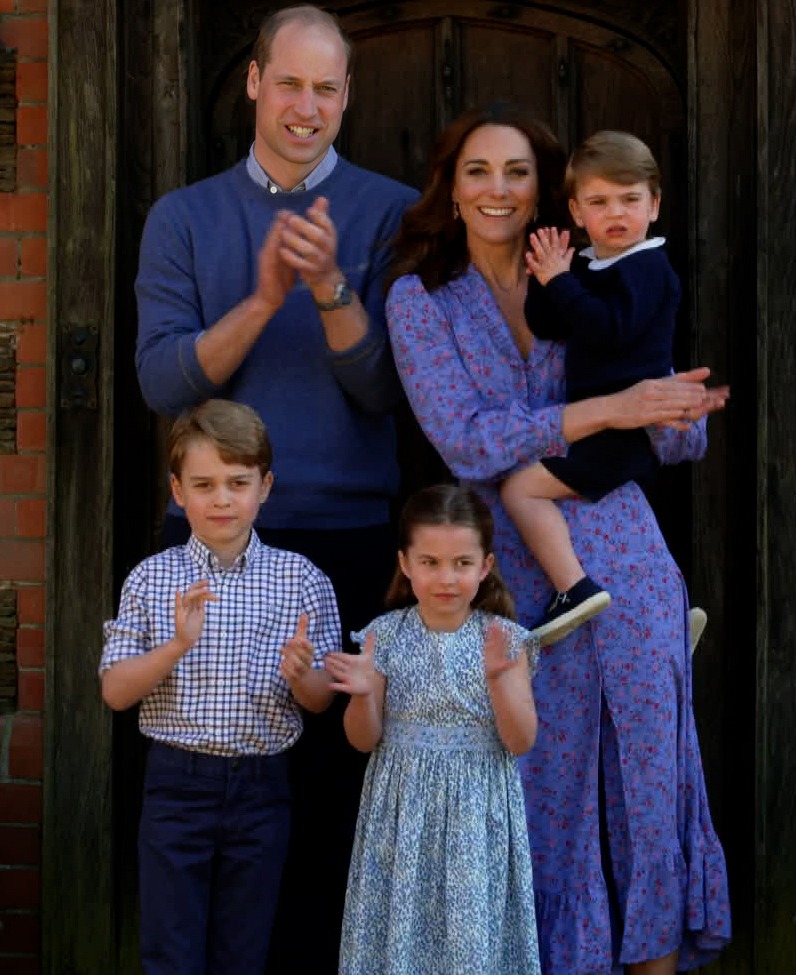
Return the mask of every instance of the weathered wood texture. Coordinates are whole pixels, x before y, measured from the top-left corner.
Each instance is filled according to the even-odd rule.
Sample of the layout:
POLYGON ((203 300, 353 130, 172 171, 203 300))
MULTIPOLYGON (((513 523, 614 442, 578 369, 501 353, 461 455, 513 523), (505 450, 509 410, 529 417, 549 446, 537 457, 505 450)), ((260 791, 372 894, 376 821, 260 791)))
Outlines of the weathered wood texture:
POLYGON ((111 719, 100 701, 96 674, 103 621, 112 609, 113 424, 114 262, 116 159, 116 2, 96 0, 89 16, 81 0, 60 0, 52 16, 51 69, 55 83, 50 107, 52 139, 50 183, 52 194, 50 235, 53 251, 49 267, 48 401, 47 624, 47 722, 43 864, 44 972, 59 975, 106 972, 114 950, 112 906, 113 848, 111 830, 111 719), (94 406, 63 404, 70 371, 60 369, 70 331, 79 326, 97 339, 98 375, 94 406))
MULTIPOLYGON (((664 168, 663 228, 688 295, 678 342, 679 361, 705 362, 734 389, 728 416, 712 421, 709 457, 690 474, 671 474, 658 508, 679 562, 692 565, 691 593, 709 612, 710 624, 696 659, 695 699, 712 808, 729 860, 736 936, 733 946, 710 971, 716 975, 777 975, 790 969, 795 927, 794 746, 793 589, 793 411, 787 397, 793 385, 793 281, 788 243, 796 205, 787 193, 793 172, 792 62, 793 9, 770 0, 669 0, 498 4, 484 0, 407 0, 393 3, 329 2, 356 40, 358 60, 352 100, 340 146, 352 160, 418 185, 424 181, 433 137, 461 108, 487 98, 516 98, 550 121, 566 145, 600 125, 633 128, 649 140, 664 168)), ((153 545, 163 486, 162 436, 141 403, 132 363, 135 328, 133 285, 141 227, 150 204, 167 189, 223 168, 244 154, 252 135, 252 113, 243 90, 251 43, 264 13, 285 3, 195 0, 101 0, 88 19, 77 0, 54 3, 54 225, 56 245, 51 301, 53 349, 66 325, 88 323, 98 327, 101 381, 97 411, 52 408, 48 650, 50 674, 45 914, 48 973, 136 973, 134 845, 141 752, 130 715, 112 725, 99 704, 95 678, 101 620, 110 613, 122 577, 153 545), (114 110, 118 76, 120 101, 118 159, 114 110)), ((50 403, 59 403, 59 374, 51 368, 50 403)), ((411 476, 421 480, 434 461, 425 457, 411 476)))
POLYGON ((793 193, 796 145, 796 60, 796 11, 792 3, 778 3, 758 4, 757 60, 759 84, 758 120, 757 351, 757 524, 758 534, 757 643, 757 780, 755 972, 759 975, 775 975, 796 968, 796 689, 796 617, 792 596, 796 580, 796 414, 792 397, 796 382, 796 346, 793 327, 796 320, 796 274, 791 254, 796 222, 796 200, 793 193))
POLYGON ((761 756, 754 737, 755 689, 755 448, 757 432, 754 363, 756 358, 755 225, 757 210, 755 175, 755 3, 724 0, 695 0, 689 4, 689 165, 691 236, 692 361, 711 365, 716 381, 731 383, 732 399, 726 414, 710 422, 710 444, 707 459, 694 467, 692 601, 707 607, 709 628, 695 660, 694 700, 713 818, 727 855, 734 926, 734 944, 710 970, 728 975, 754 972, 755 863, 756 849, 754 796, 755 762, 761 756))

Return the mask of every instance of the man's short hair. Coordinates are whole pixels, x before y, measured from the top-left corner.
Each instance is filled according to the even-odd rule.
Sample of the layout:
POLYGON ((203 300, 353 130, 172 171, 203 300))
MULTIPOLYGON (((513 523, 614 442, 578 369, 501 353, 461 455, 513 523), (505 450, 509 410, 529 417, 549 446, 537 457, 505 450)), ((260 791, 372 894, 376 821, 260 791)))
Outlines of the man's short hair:
POLYGON ((610 130, 601 130, 583 141, 574 151, 567 166, 566 181, 566 191, 569 197, 575 197, 579 183, 588 178, 599 178, 625 186, 646 181, 653 196, 658 196, 661 191, 661 181, 660 170, 650 149, 642 140, 627 132, 610 130))
POLYGON ((353 57, 353 45, 343 28, 337 16, 310 4, 301 4, 283 8, 268 15, 262 23, 252 51, 252 59, 256 62, 260 75, 271 58, 272 47, 278 31, 288 23, 297 22, 307 27, 316 26, 328 28, 339 36, 345 51, 347 75, 351 73, 353 57))
POLYGON ((272 462, 272 448, 265 425, 256 412, 249 406, 224 399, 211 399, 182 413, 171 428, 168 444, 169 467, 172 474, 179 480, 187 449, 196 442, 207 442, 215 446, 224 463, 252 467, 257 466, 263 476, 269 472, 272 462))

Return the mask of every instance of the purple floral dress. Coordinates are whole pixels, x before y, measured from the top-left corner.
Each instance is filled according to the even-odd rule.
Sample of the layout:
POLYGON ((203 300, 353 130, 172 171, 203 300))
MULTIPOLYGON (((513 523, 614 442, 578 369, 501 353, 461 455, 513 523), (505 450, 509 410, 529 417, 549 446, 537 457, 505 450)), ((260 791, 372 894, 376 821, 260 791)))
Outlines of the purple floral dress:
MULTIPOLYGON (((533 862, 540 953, 544 975, 613 975, 626 964, 658 958, 678 949, 680 969, 707 963, 730 939, 730 916, 724 855, 711 823, 692 708, 692 676, 685 622, 688 593, 642 492, 631 482, 594 504, 573 500, 561 502, 578 555, 588 574, 606 586, 614 599, 609 609, 543 653, 534 685, 541 726, 535 748, 520 760, 533 862)), ((567 451, 562 432, 564 361, 562 345, 536 339, 527 360, 522 358, 488 286, 472 265, 467 273, 430 295, 416 276, 404 276, 393 285, 386 306, 398 371, 419 424, 456 476, 480 491, 495 517, 497 559, 516 600, 520 624, 535 624, 550 594, 550 584, 528 552, 499 501, 498 484, 510 471, 567 451)), ((654 446, 663 463, 701 457, 706 445, 704 423, 685 433, 662 431, 655 434, 654 446)))

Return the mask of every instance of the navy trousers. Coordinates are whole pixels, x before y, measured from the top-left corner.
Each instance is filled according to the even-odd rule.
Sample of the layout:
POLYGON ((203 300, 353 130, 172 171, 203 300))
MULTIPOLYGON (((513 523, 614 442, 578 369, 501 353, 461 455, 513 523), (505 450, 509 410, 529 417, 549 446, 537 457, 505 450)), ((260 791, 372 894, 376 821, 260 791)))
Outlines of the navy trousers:
POLYGON ((290 796, 287 755, 223 757, 185 751, 153 742, 148 753, 139 841, 139 856, 142 963, 145 975, 263 975, 290 829, 290 796))
MULTIPOLYGON (((348 871, 363 778, 368 756, 355 751, 346 740, 341 719, 347 703, 347 696, 339 693, 329 709, 320 715, 304 714, 304 734, 289 751, 290 783, 294 803, 290 847, 285 868, 266 975, 337 975, 340 935, 348 871), (307 937, 307 923, 313 930, 307 937)), ((257 530, 264 543, 301 553, 327 574, 335 589, 341 620, 344 649, 354 650, 348 638, 350 631, 361 628, 384 611, 384 597, 396 563, 394 531, 388 524, 349 530, 257 530)), ((190 533, 186 519, 168 515, 163 523, 162 546, 186 543, 190 533)))

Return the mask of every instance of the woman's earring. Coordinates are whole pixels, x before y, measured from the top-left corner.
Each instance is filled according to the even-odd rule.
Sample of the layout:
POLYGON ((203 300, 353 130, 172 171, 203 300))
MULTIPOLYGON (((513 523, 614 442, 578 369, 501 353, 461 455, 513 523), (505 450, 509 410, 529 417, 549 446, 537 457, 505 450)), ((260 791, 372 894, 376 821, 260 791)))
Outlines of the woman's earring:
POLYGON ((532 221, 534 223, 538 222, 539 216, 538 205, 537 205, 534 210, 532 221))
POLYGON ((453 219, 457 221, 460 217, 460 211, 459 207, 458 202, 454 200, 453 203, 453 219))

